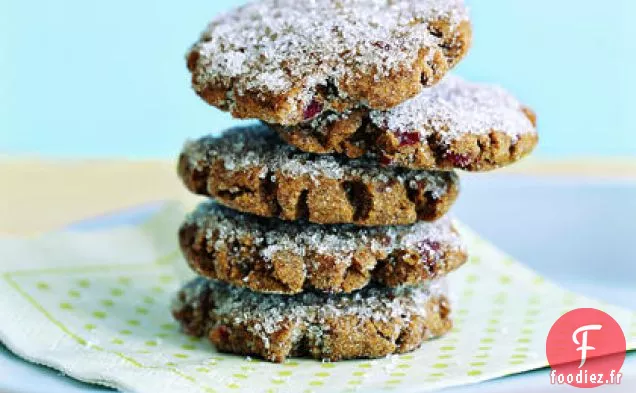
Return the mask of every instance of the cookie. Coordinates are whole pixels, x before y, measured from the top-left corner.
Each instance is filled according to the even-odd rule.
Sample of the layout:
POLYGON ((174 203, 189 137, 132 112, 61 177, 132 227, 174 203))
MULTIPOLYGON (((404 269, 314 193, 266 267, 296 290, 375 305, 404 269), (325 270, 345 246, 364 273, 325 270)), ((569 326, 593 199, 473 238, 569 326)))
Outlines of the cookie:
POLYGON ((450 308, 446 295, 445 282, 435 281, 424 286, 402 287, 396 289, 368 287, 352 295, 340 295, 313 293, 305 293, 297 295, 283 295, 261 294, 216 281, 197 278, 185 286, 177 295, 173 304, 172 312, 186 334, 199 337, 207 336, 220 352, 258 356, 274 362, 282 362, 288 357, 309 357, 332 361, 355 358, 378 358, 394 353, 404 353, 418 348, 425 340, 442 335, 451 329, 450 308))
POLYGON ((315 153, 341 153, 354 158, 366 154, 385 165, 391 164, 416 169, 440 170, 459 169, 474 171, 490 170, 510 164, 529 154, 535 147, 538 141, 535 114, 504 90, 495 86, 468 82, 458 77, 448 76, 436 86, 426 89, 415 98, 387 111, 382 111, 359 108, 343 114, 329 113, 297 126, 273 126, 283 139, 305 151, 315 153))
POLYGON ((200 275, 219 280, 259 292, 293 294, 304 291, 349 292, 363 288, 372 281, 393 287, 403 284, 416 284, 442 276, 458 268, 466 261, 467 255, 459 235, 447 216, 433 223, 421 222, 408 226, 386 227, 361 227, 350 225, 320 225, 303 222, 291 222, 234 212, 213 202, 200 204, 196 210, 188 216, 179 231, 181 249, 190 266, 200 275))
POLYGON ((209 136, 187 143, 180 157, 178 171, 186 186, 195 193, 212 196, 219 202, 233 209, 262 216, 293 220, 303 219, 320 224, 351 223, 365 226, 410 224, 419 220, 430 221, 441 218, 448 210, 458 195, 458 178, 453 172, 436 172, 416 171, 399 168, 383 168, 364 160, 350 160, 329 156, 303 153, 285 143, 269 128, 263 125, 250 127, 234 128, 217 137, 209 136))
POLYGON ((268 122, 287 125, 296 124, 330 110, 341 112, 364 103, 373 109, 388 109, 414 96, 425 87, 433 85, 466 54, 471 40, 471 28, 463 0, 262 0, 236 9, 213 20, 185 57, 192 76, 192 85, 197 94, 210 104, 231 113, 238 118, 257 118, 268 122))

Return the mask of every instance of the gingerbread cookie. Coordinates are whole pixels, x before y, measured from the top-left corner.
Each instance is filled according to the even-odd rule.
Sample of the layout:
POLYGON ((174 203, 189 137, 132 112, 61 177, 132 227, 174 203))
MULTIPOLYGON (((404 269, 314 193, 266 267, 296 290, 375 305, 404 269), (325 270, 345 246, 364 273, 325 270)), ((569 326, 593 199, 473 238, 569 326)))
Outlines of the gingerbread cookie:
POLYGON ((537 144, 536 118, 534 113, 501 88, 489 85, 468 82, 453 76, 449 76, 436 86, 425 90, 416 97, 390 110, 380 111, 359 108, 344 114, 329 113, 298 126, 274 126, 283 139, 305 151, 315 153, 343 153, 350 157, 358 157, 370 153, 378 162, 416 169, 430 169, 437 170, 460 169, 475 171, 491 170, 514 162, 529 154, 537 144))
POLYGON ((194 90, 207 102, 240 118, 257 118, 268 122, 287 125, 296 124, 330 110, 341 112, 363 104, 376 109, 388 109, 416 95, 424 87, 433 85, 466 54, 471 40, 471 28, 463 0, 262 0, 236 9, 213 20, 186 56, 194 90))
POLYGON ((303 222, 290 222, 234 212, 213 202, 203 203, 186 219, 179 231, 180 245, 186 260, 198 274, 259 292, 293 294, 309 290, 333 292, 351 292, 368 285, 371 280, 393 287, 403 284, 417 284, 441 276, 460 267, 467 259, 466 251, 449 218, 443 218, 433 223, 421 222, 408 226, 386 227, 361 227, 350 225, 320 225, 303 222))
POLYGON ((396 289, 368 287, 352 295, 333 295, 310 293, 289 296, 256 293, 212 280, 197 278, 185 286, 176 296, 173 306, 173 315, 180 323, 185 333, 196 337, 207 336, 220 352, 259 356, 274 362, 282 362, 288 357, 306 357, 334 361, 353 358, 378 358, 394 353, 404 353, 418 348, 425 340, 442 335, 450 330, 452 324, 449 318, 450 310, 444 282, 435 281, 424 286, 402 287, 396 289))
POLYGON ((178 171, 186 186, 195 193, 212 196, 224 205, 240 211, 267 217, 279 217, 286 220, 296 220, 305 218, 312 222, 324 224, 341 223, 353 223, 366 226, 411 224, 419 220, 432 221, 444 215, 456 199, 458 192, 458 178, 453 172, 436 172, 416 171, 399 168, 382 168, 364 160, 350 160, 329 156, 303 153, 279 139, 273 131, 264 125, 231 129, 219 137, 207 137, 187 143, 180 157, 178 171))

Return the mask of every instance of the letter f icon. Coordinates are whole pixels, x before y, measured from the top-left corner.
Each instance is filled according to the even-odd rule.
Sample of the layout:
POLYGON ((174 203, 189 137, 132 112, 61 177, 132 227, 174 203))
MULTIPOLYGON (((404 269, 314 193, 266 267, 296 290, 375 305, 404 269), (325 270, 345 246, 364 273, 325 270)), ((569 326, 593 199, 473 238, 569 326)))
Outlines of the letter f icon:
POLYGON ((595 350, 595 347, 589 346, 587 345, 588 339, 588 330, 600 330, 602 327, 602 325, 586 325, 582 326, 575 330, 572 336, 572 339, 574 343, 581 346, 576 349, 577 351, 581 351, 581 362, 578 368, 581 368, 585 364, 588 350, 595 350), (580 343, 578 340, 577 335, 582 332, 582 339, 580 343))

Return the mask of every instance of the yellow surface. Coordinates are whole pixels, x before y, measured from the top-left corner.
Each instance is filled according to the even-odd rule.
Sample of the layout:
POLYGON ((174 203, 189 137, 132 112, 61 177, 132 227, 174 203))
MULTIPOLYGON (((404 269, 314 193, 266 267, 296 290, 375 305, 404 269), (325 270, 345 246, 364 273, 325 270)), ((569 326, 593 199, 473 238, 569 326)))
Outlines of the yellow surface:
MULTIPOLYGON (((2 193, 0 200, 0 233, 19 234, 31 234, 54 229, 75 221, 147 202, 171 199, 179 200, 189 205, 197 201, 181 185, 175 173, 174 163, 169 161, 145 161, 99 160, 75 161, 33 159, 0 157, 0 182, 2 193)), ((530 159, 499 172, 549 176, 558 175, 619 178, 636 180, 636 160, 537 160, 530 159)))

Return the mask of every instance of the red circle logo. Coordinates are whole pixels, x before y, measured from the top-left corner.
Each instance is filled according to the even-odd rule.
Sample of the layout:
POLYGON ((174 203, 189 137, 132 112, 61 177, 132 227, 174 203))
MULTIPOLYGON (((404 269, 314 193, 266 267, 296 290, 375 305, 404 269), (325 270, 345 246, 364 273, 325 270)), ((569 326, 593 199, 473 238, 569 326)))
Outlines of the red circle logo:
POLYGON ((566 384, 581 388, 592 388, 607 384, 620 384, 622 375, 620 371, 625 359, 626 351, 626 339, 620 326, 611 316, 604 312, 593 308, 583 308, 570 311, 559 318, 551 328, 546 341, 546 353, 548 361, 552 369, 550 376, 550 382, 554 384, 566 384))

